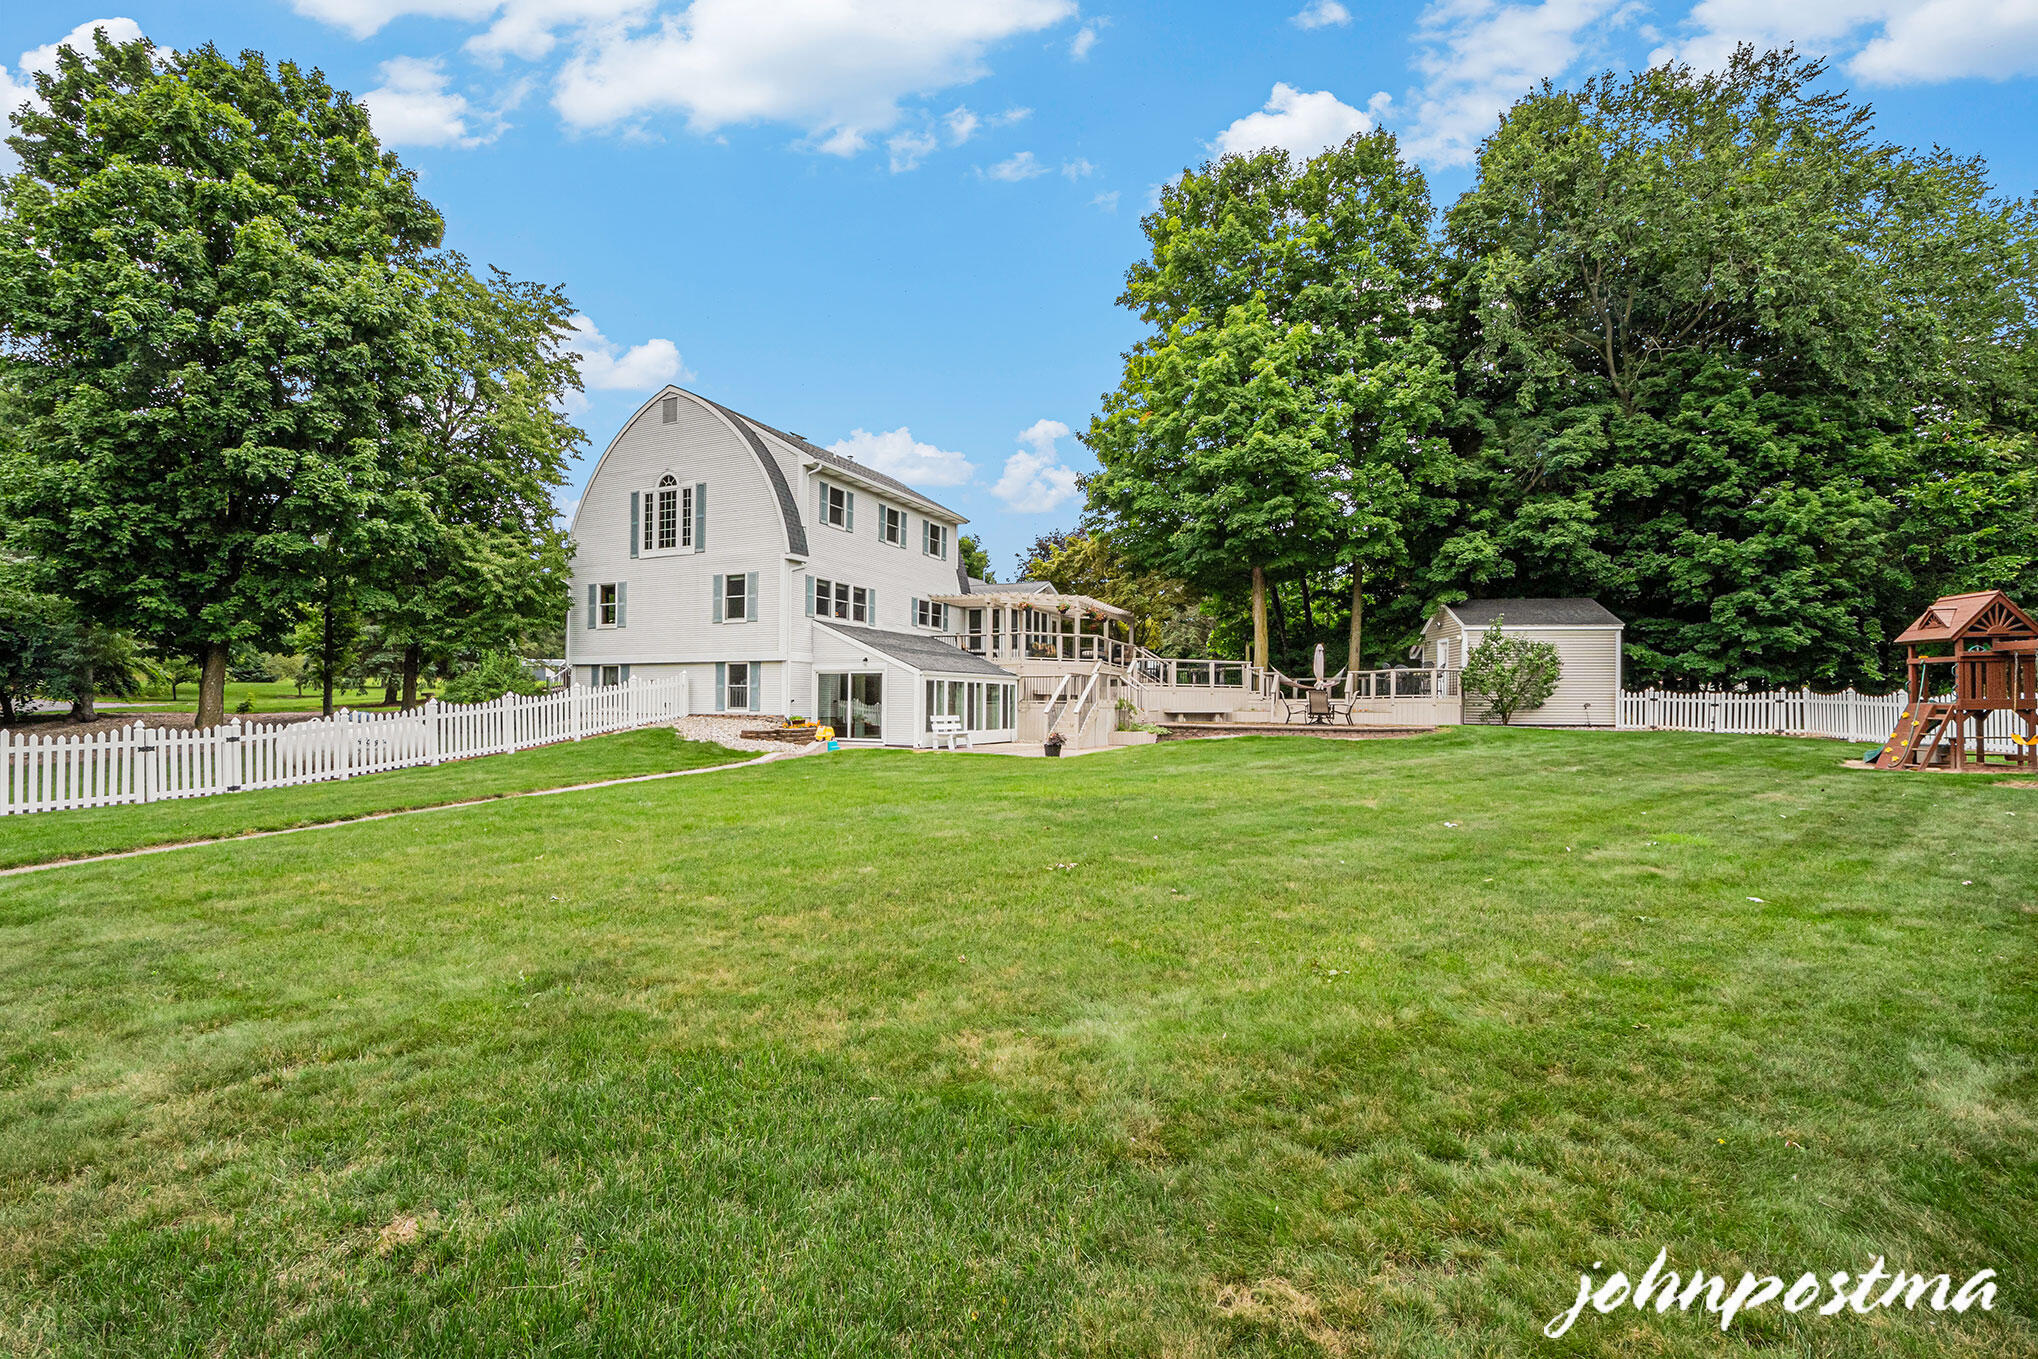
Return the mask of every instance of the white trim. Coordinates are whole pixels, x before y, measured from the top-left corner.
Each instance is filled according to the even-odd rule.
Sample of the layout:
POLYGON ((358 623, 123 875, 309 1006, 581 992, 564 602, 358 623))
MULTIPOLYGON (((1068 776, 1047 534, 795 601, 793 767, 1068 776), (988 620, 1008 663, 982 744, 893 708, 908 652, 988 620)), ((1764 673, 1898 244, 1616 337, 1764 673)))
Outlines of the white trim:
POLYGON ((903 494, 898 486, 877 481, 867 476, 803 455, 802 467, 810 476, 820 479, 839 478, 862 486, 873 496, 896 500, 904 499, 926 517, 960 525, 970 521, 948 508, 930 500, 908 488, 903 494))

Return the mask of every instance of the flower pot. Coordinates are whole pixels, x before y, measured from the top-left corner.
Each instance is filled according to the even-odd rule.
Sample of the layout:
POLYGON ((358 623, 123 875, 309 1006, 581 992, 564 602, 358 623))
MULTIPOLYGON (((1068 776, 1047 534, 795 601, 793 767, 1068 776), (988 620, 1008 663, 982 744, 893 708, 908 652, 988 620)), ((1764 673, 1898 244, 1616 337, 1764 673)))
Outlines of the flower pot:
POLYGON ((1060 757, 1062 750, 1061 746, 1057 745, 1048 745, 1044 747, 1044 754, 1049 757, 1060 757))

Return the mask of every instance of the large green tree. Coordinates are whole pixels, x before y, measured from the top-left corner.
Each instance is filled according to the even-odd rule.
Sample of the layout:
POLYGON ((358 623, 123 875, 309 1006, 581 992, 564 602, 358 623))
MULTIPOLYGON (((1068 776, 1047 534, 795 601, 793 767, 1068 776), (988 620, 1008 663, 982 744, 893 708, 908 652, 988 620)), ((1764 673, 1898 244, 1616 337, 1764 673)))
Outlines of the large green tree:
POLYGON ((338 553, 359 559, 381 548, 382 526, 423 513, 391 464, 406 405, 423 386, 417 280, 402 265, 439 241, 443 224, 398 161, 378 146, 364 109, 313 72, 248 53, 233 61, 210 45, 167 54, 143 40, 116 46, 99 34, 92 54, 61 50, 56 72, 36 78, 44 108, 15 114, 20 171, 0 186, 0 314, 13 355, 23 458, 13 461, 3 496, 45 579, 94 619, 203 658, 199 724, 222 720, 227 660, 235 642, 272 636, 305 601, 308 561, 338 553))
POLYGON ((569 463, 585 435, 563 412, 563 399, 582 385, 569 339, 572 307, 559 288, 511 279, 499 269, 477 278, 462 257, 450 253, 426 261, 416 272, 424 284, 422 329, 432 359, 426 393, 404 412, 412 437, 393 442, 407 454, 397 479, 414 493, 418 512, 397 524, 389 545, 364 563, 362 599, 389 645, 399 650, 403 704, 414 705, 421 666, 515 646, 521 636, 555 627, 568 609, 566 538, 556 526, 552 492, 565 483, 569 463))
POLYGON ((1359 665, 1368 571, 1405 575, 1425 540, 1442 532, 1455 473, 1449 446, 1429 433, 1450 396, 1448 372, 1429 334, 1434 306, 1430 199, 1421 174, 1401 161, 1393 136, 1377 130, 1300 163, 1281 150, 1220 158, 1163 188, 1159 205, 1143 222, 1151 254, 1131 267, 1120 302, 1153 328, 1126 356, 1123 379, 1085 435, 1102 468, 1087 484, 1091 511, 1135 567, 1184 581, 1209 594, 1237 596, 1250 581, 1255 660, 1268 664, 1267 579, 1309 579, 1341 566, 1350 580, 1349 658, 1359 665))
POLYGON ((2032 559, 2027 365, 2034 232, 2030 206, 1994 197, 1981 164, 1942 152, 1910 153, 1876 139, 1869 109, 1828 88, 1819 63, 1744 49, 1718 74, 1672 65, 1567 91, 1548 86, 1515 106, 1481 150, 1477 183, 1447 215, 1458 405, 1453 435, 1470 466, 1457 533, 1438 558, 1447 585, 1502 583, 1510 594, 1594 594, 1628 619, 1629 674, 1666 682, 1876 683, 1887 633, 1948 582, 2009 583, 2032 559))

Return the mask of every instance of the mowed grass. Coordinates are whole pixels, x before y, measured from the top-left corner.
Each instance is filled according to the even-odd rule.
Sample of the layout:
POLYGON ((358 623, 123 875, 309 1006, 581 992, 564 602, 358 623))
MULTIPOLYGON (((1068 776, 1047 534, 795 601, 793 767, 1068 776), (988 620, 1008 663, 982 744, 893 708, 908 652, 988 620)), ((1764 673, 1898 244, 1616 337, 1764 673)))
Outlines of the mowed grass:
POLYGON ((2010 1355, 2038 1350, 2038 1116, 2034 1096, 2038 793, 1986 779, 1845 772, 1839 745, 1757 738, 1468 730, 1391 743, 1262 738, 1161 745, 1069 762, 863 751, 0 880, 0 1350, 30 1354, 1198 1354, 2010 1355), (1746 1314, 1725 1338, 1707 1314, 1586 1314, 1560 1342, 1539 1336, 1596 1261, 1637 1274, 1665 1246, 1675 1268, 1714 1271, 1998 1270, 1993 1313, 1746 1314))
POLYGON ((671 728, 652 728, 532 749, 332 782, 138 805, 33 814, 0 819, 0 868, 312 824, 377 813, 444 804, 653 773, 734 763, 754 758, 715 744, 680 740, 671 728))

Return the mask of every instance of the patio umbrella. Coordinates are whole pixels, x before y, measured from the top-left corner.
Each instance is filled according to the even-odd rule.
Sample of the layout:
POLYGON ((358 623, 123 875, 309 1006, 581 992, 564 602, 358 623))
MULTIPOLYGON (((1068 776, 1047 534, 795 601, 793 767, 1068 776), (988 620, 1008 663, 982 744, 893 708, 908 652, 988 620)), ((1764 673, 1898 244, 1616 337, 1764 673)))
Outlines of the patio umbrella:
POLYGON ((1320 684, 1326 680, 1326 657, 1325 648, 1322 643, 1318 643, 1315 647, 1313 655, 1313 674, 1316 681, 1320 684))

